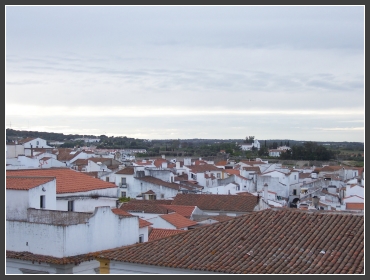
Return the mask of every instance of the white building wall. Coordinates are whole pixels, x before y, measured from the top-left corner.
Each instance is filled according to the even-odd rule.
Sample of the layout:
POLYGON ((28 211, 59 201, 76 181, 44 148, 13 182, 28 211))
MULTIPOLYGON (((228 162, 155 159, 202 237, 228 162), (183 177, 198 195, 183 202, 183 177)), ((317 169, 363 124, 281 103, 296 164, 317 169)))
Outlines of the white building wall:
POLYGON ((87 223, 65 226, 67 225, 55 225, 14 221, 7 221, 6 228, 6 246, 7 250, 18 251, 27 251, 32 253, 52 256, 61 258, 75 255, 84 254, 101 250, 119 247, 136 243, 139 239, 139 222, 137 217, 121 217, 113 213, 109 207, 98 207, 87 223))
POLYGON ((126 196, 129 196, 130 198, 134 198, 142 193, 144 193, 150 190, 152 190, 156 195, 158 200, 159 199, 168 199, 172 198, 177 195, 178 191, 178 190, 162 186, 149 183, 141 180, 135 179, 134 178, 133 184, 128 187, 126 192, 126 196))
POLYGON ((26 219, 27 215, 27 210, 29 202, 29 198, 28 191, 26 190, 6 190, 6 219, 16 219, 14 220, 26 219))
POLYGON ((117 195, 117 188, 108 188, 106 189, 101 189, 84 192, 70 193, 57 194, 56 210, 64 211, 68 211, 68 201, 74 200, 74 212, 93 212, 95 209, 95 207, 106 206, 112 207, 116 207, 117 195), (93 198, 94 194, 98 196, 97 198, 93 198))
POLYGON ((14 144, 16 145, 6 145, 6 158, 15 158, 19 156, 17 155, 24 154, 25 154, 24 146, 19 144, 14 144))
POLYGON ((161 216, 157 216, 150 219, 147 219, 148 222, 152 223, 152 227, 154 228, 171 229, 176 229, 176 227, 160 217, 161 216))
POLYGON ((148 227, 141 227, 143 228, 139 228, 139 236, 142 235, 143 237, 143 242, 148 242, 148 227))
POLYGON ((24 148, 51 148, 53 147, 47 145, 47 141, 43 139, 39 138, 36 138, 28 142, 23 144, 24 148), (32 147, 31 146, 32 144, 32 147))
POLYGON ((43 195, 45 196, 45 209, 50 210, 56 210, 56 179, 36 187, 29 190, 6 190, 6 219, 18 220, 27 218, 27 208, 31 208, 40 209, 40 196, 43 195), (44 187, 45 191, 42 190, 44 187))

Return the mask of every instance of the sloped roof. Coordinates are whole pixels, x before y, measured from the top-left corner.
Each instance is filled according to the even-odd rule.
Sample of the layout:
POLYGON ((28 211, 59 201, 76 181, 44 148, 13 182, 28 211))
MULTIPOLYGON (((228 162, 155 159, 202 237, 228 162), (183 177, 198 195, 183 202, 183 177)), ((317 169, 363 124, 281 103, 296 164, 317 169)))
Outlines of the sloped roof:
POLYGON ((20 144, 24 144, 33 140, 37 139, 38 138, 34 138, 29 137, 22 139, 18 140, 19 145, 20 144))
POLYGON ((41 263, 46 263, 59 265, 72 264, 78 265, 79 264, 86 261, 90 261, 95 259, 94 254, 95 253, 83 254, 74 256, 59 258, 51 256, 36 254, 31 254, 33 253, 22 251, 24 252, 16 252, 7 250, 6 253, 6 258, 17 259, 27 261, 31 261, 41 263))
POLYGON ((136 177, 136 179, 147 182, 152 184, 159 185, 173 189, 178 190, 179 190, 181 186, 180 184, 167 182, 157 178, 150 176, 146 176, 142 177, 136 177))
POLYGON ((257 196, 247 196, 229 195, 207 194, 177 194, 173 201, 172 200, 172 205, 185 205, 196 206, 203 210, 225 211, 242 212, 247 212, 252 211, 257 204, 257 196))
POLYGON ((49 182, 55 179, 54 177, 15 177, 7 176, 6 179, 6 189, 19 190, 28 190, 36 187, 49 182))
POLYGON ((170 212, 176 212, 163 206, 165 205, 154 204, 134 203, 136 202, 131 203, 131 201, 128 203, 122 204, 120 208, 121 209, 125 211, 132 212, 155 213, 153 214, 166 214, 170 212))
POLYGON ((129 175, 133 175, 134 173, 134 168, 132 167, 126 167, 116 172, 115 174, 129 175))
POLYGON ((56 177, 56 194, 69 193, 82 192, 96 190, 100 189, 117 188, 114 183, 107 182, 87 175, 83 173, 67 168, 50 168, 46 169, 34 169, 12 170, 6 170, 6 176, 13 176, 46 177, 56 177))
POLYGON ((175 212, 187 218, 190 218, 196 206, 192 206, 176 205, 161 205, 165 208, 175 212))
MULTIPOLYGON (((127 212, 120 208, 113 208, 112 211, 114 213, 117 215, 122 216, 129 216, 131 217, 135 215, 133 215, 127 212)), ((144 219, 138 218, 139 220, 139 228, 146 227, 147 227, 153 224, 145 220, 144 219)))
POLYGON ((186 230, 171 229, 153 228, 152 228, 148 236, 148 241, 151 241, 162 238, 177 234, 186 232, 184 231, 186 230))
POLYGON ((216 167, 216 166, 209 164, 204 164, 200 165, 196 165, 186 166, 187 167, 192 171, 190 172, 197 173, 203 173, 209 171, 223 171, 224 169, 216 167))
POLYGON ((147 242, 104 251, 98 254, 98 257, 117 261, 173 268, 204 271, 216 273, 241 274, 364 274, 364 215, 339 214, 312 212, 290 208, 275 210, 270 209, 239 216, 231 220, 189 230, 183 233, 147 242))
POLYGON ((169 213, 171 214, 166 214, 160 215, 160 219, 161 218, 165 220, 169 223, 176 227, 176 229, 184 228, 192 226, 197 225, 197 222, 191 220, 177 213, 169 213))

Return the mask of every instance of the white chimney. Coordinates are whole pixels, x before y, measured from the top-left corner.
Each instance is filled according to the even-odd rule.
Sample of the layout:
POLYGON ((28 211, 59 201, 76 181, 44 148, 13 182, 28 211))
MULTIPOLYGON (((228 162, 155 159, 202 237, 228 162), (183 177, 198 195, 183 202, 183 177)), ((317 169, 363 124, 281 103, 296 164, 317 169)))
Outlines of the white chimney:
POLYGON ((165 159, 165 155, 162 155, 162 159, 165 159))
POLYGON ((184 165, 189 166, 191 165, 191 158, 184 158, 184 165))
POLYGON ((180 167, 180 162, 176 162, 176 169, 179 169, 180 167))
POLYGON ((167 162, 162 162, 162 168, 167 168, 167 162))
POLYGON ((263 192, 264 190, 264 195, 263 195, 266 200, 268 199, 268 185, 266 182, 264 185, 263 192))

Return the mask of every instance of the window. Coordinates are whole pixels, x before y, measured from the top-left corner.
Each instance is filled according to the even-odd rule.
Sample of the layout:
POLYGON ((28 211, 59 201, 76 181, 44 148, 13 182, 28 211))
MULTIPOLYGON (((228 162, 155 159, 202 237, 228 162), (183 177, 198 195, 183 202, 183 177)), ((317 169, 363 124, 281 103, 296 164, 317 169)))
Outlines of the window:
POLYGON ((145 235, 141 234, 139 236, 139 243, 143 243, 144 241, 144 236, 145 235))
POLYGON ((41 195, 40 198, 40 209, 44 209, 45 207, 45 195, 41 195))
POLYGON ((164 194, 161 194, 161 199, 164 199, 164 194))
POLYGON ((68 201, 68 211, 74 211, 74 201, 68 201))
POLYGON ((295 189, 293 189, 293 195, 297 195, 297 190, 295 189))
POLYGON ((109 177, 107 175, 106 180, 106 182, 109 182, 109 177))
POLYGON ((39 141, 36 141, 36 145, 39 145, 39 141))
POLYGON ((126 197, 126 192, 121 191, 123 192, 121 192, 121 197, 126 197))
POLYGON ((121 180, 122 185, 126 184, 126 178, 124 177, 122 177, 121 180))
POLYGON ((220 179, 220 173, 217 173, 217 178, 220 179))

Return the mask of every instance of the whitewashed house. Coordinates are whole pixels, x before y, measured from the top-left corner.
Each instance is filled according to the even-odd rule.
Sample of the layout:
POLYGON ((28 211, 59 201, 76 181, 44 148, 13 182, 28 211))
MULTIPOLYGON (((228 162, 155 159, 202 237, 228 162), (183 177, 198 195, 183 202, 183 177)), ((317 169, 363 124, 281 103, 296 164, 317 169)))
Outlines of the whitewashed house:
POLYGON ((57 206, 56 199, 58 177, 47 176, 27 176, 18 174, 17 176, 7 176, 6 185, 6 274, 60 274, 73 274, 77 273, 88 274, 95 274, 100 272, 101 263, 93 257, 92 253, 102 250, 115 248, 148 240, 148 227, 150 223, 145 222, 141 227, 138 217, 117 213, 117 209, 113 209, 109 206, 96 207, 93 212, 77 212, 56 210, 57 206))
POLYGON ((48 169, 35 169, 13 170, 6 170, 6 176, 19 177, 49 177, 56 178, 56 210, 66 211, 87 212, 94 213, 95 208, 101 206, 108 206, 112 208, 115 208, 117 204, 117 187, 112 183, 103 181, 80 172, 66 168, 52 168, 48 169))
POLYGON ((24 147, 25 149, 38 148, 54 148, 48 145, 47 146, 47 141, 38 137, 36 138, 28 138, 18 141, 18 143, 21 143, 24 147))

